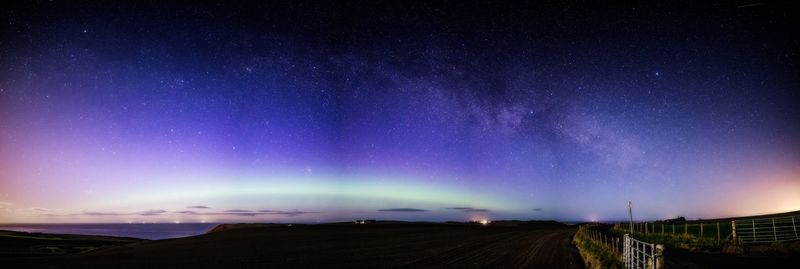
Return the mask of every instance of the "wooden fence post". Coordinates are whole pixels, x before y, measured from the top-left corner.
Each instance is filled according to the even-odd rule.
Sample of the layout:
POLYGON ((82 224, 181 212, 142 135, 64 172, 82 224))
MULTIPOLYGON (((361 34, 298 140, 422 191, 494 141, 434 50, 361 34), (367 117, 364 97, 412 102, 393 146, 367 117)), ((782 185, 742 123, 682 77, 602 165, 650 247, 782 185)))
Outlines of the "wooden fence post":
POLYGON ((717 228, 716 226, 717 234, 717 242, 719 243, 721 235, 720 232, 720 226, 718 221, 716 224, 717 228))
POLYGON ((616 245, 617 239, 613 236, 611 236, 611 252, 612 254, 617 255, 617 243, 616 245))
POLYGON ((612 242, 611 241, 612 245, 612 251, 613 255, 616 255, 617 251, 616 238, 612 236, 611 238, 612 242))
POLYGON ((688 235, 688 222, 685 222, 685 230, 684 235, 688 235))
POLYGON ((704 235, 703 230, 704 223, 702 221, 700 224, 700 238, 702 239, 704 235))
POLYGON ((737 245, 738 243, 737 239, 736 228, 735 221, 731 221, 732 231, 732 238, 734 245, 737 245))
POLYGON ((795 222, 794 216, 792 216, 792 221, 794 232, 797 239, 798 237, 798 235, 795 222))
POLYGON ((655 247, 655 263, 654 268, 656 269, 660 269, 664 268, 664 259, 663 255, 664 247, 662 244, 656 244, 655 247))

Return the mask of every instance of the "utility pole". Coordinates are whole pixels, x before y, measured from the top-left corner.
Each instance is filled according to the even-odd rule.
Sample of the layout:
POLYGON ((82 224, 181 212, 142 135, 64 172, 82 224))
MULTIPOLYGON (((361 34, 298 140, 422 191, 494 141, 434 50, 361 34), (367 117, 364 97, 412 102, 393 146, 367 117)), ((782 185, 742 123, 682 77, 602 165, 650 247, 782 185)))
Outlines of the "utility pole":
POLYGON ((630 225, 630 229, 631 237, 633 234, 633 226, 632 209, 632 203, 630 200, 628 204, 629 210, 630 225))

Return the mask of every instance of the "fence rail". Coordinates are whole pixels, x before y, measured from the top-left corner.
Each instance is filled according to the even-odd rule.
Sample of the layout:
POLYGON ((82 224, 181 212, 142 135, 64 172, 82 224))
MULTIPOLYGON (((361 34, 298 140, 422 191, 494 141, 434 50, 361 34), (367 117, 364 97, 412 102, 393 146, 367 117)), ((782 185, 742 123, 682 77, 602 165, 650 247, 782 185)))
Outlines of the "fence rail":
POLYGON ((800 219, 794 216, 782 217, 757 219, 735 220, 731 222, 734 229, 734 239, 742 243, 758 243, 781 242, 787 241, 800 240, 798 233, 798 226, 800 219))
POLYGON ((615 229, 626 232, 631 230, 637 235, 655 235, 674 236, 678 238, 689 238, 693 240, 688 244, 696 244, 709 245, 731 243, 740 244, 782 242, 800 240, 800 215, 768 218, 742 219, 727 221, 708 221, 676 222, 654 222, 622 223, 615 224, 615 229))

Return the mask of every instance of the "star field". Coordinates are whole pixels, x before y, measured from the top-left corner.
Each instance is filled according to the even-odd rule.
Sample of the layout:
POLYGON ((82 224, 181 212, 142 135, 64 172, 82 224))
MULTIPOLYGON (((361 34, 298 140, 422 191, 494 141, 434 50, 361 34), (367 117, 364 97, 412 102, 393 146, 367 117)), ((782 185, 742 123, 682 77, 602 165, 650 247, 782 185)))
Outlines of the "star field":
POLYGON ((645 7, 606 3, 385 3, 345 2, 161 4, 126 2, 112 5, 57 2, 2 3, 0 34, 0 222, 245 221, 326 221, 365 218, 421 220, 513 219, 608 220, 625 218, 627 201, 633 200, 640 218, 704 218, 800 210, 800 160, 796 15, 795 10, 780 2, 744 7, 735 3, 651 3, 645 7))

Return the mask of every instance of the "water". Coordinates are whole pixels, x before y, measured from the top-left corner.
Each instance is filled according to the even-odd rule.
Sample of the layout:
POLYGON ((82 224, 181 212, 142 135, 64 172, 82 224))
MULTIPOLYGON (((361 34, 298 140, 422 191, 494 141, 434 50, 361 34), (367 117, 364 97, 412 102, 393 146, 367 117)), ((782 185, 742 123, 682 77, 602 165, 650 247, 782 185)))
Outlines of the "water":
POLYGON ((162 224, 157 223, 153 224, 0 224, 0 230, 4 230, 58 234, 102 235, 107 236, 130 237, 153 240, 183 237, 198 235, 203 234, 218 224, 211 223, 200 223, 162 224))

